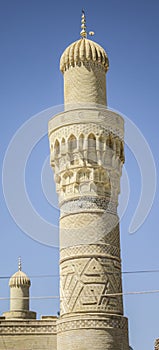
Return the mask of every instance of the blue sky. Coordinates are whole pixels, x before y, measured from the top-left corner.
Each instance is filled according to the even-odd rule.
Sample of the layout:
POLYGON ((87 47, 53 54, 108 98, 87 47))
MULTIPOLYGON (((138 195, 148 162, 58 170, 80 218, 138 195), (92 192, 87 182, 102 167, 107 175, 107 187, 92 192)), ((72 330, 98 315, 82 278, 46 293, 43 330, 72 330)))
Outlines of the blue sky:
MULTIPOLYGON (((159 101, 159 70, 158 66, 159 56, 159 4, 158 0, 120 0, 116 0, 95 2, 87 0, 82 3, 78 1, 56 2, 49 0, 13 0, 0 0, 0 118, 1 126, 0 131, 1 145, 0 159, 2 170, 4 157, 9 143, 17 130, 34 115, 50 107, 63 104, 63 78, 59 70, 59 60, 62 53, 69 44, 79 38, 81 9, 85 8, 88 29, 95 32, 94 40, 104 47, 108 55, 110 63, 110 69, 107 75, 107 87, 108 105, 117 110, 135 123, 146 139, 151 149, 158 174, 158 154, 159 144, 158 131, 159 123, 158 119, 159 101)), ((0 189, 1 213, 1 225, 0 276, 10 276, 17 270, 18 256, 22 255, 23 269, 29 276, 48 275, 48 277, 38 278, 32 277, 31 296, 58 296, 58 249, 42 244, 31 238, 18 227, 10 215, 3 194, 3 185, 0 189)), ((135 157, 127 145, 126 150, 126 156, 125 171, 128 176, 130 189, 129 202, 121 222, 121 243, 123 271, 150 270, 159 269, 158 249, 159 245, 158 220, 159 195, 157 186, 155 197, 151 211, 143 224, 137 232, 129 235, 129 226, 140 197, 142 181, 135 157)), ((143 350, 152 349, 155 338, 159 337, 158 323, 159 293, 124 296, 125 315, 129 318, 130 345, 136 350, 143 350)), ((59 213, 54 192, 53 180, 50 192, 53 197, 53 207, 46 198, 48 188, 43 178, 43 189, 41 181, 47 171, 44 165, 49 154, 48 135, 44 135, 35 146, 27 160, 25 171, 26 188, 30 201, 38 213, 47 221, 57 226, 59 213)), ((159 290, 159 273, 143 273, 123 274, 123 284, 124 292, 151 290, 159 290)), ((58 299, 31 301, 31 309, 38 312, 38 316, 46 314, 57 314, 59 308, 58 299)), ((8 278, 0 279, 0 297, 9 297, 8 278)), ((19 166, 19 154, 10 163, 10 175, 15 174, 15 168, 19 166)), ((0 313, 9 309, 9 301, 0 301, 0 313)), ((27 134, 19 148, 25 148, 31 138, 27 134)), ((29 221, 24 207, 23 216, 29 221)), ((44 123, 44 131, 47 131, 47 123, 44 123)), ((15 191, 12 202, 16 201, 15 191)), ((14 191, 15 184, 10 184, 14 191)), ((48 232, 43 232, 44 238, 48 232)))

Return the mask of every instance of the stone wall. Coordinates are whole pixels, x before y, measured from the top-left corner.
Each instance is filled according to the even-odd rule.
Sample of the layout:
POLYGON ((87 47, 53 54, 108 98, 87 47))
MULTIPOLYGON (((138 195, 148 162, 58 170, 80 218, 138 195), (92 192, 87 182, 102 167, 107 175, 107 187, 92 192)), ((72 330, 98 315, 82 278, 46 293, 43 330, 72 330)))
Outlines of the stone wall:
POLYGON ((57 350, 56 327, 56 317, 47 317, 40 320, 33 321, 29 320, 17 320, 11 321, 1 318, 0 323, 0 350, 35 350, 33 349, 40 350, 57 350))
POLYGON ((123 317, 110 315, 110 317, 100 317, 100 318, 96 315, 79 315, 66 318, 60 318, 57 323, 57 331, 58 335, 57 340, 57 348, 60 350, 64 349, 71 350, 86 350, 90 349, 95 350, 120 350, 129 350, 128 343, 128 331, 127 319, 123 317))

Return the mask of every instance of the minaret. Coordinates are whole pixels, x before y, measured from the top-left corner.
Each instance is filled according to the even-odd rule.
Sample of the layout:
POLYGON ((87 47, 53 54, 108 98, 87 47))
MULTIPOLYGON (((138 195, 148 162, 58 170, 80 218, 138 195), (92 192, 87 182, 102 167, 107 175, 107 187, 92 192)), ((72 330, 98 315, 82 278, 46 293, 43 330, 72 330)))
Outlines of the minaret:
POLYGON ((12 276, 9 281, 10 291, 10 311, 8 312, 3 313, 6 319, 35 319, 36 317, 36 312, 30 311, 29 310, 29 289, 31 285, 31 282, 27 275, 23 272, 22 273, 22 268, 21 259, 19 256, 18 263, 18 271, 14 274, 12 276))
POLYGON ((120 192, 120 180, 124 158, 124 122, 122 116, 107 109, 106 92, 106 81, 105 76, 109 66, 108 58, 104 49, 92 40, 87 39, 85 12, 82 12, 81 38, 67 47, 61 57, 60 68, 64 78, 64 91, 65 111, 53 117, 49 122, 50 157, 55 179, 60 209, 60 316, 57 322, 57 350, 128 350, 128 327, 127 320, 123 315, 119 223, 117 211, 118 203, 118 196, 120 192))
MULTIPOLYGON (((61 58, 60 69, 64 75, 64 96, 65 108, 67 104, 84 103, 94 103, 104 105, 106 105, 106 83, 105 74, 109 67, 109 62, 106 54, 103 48, 97 44, 90 40, 86 39, 87 35, 84 11, 82 17, 81 33, 82 39, 71 44, 64 52, 61 58)), ((89 33, 94 34, 93 31, 89 33)))

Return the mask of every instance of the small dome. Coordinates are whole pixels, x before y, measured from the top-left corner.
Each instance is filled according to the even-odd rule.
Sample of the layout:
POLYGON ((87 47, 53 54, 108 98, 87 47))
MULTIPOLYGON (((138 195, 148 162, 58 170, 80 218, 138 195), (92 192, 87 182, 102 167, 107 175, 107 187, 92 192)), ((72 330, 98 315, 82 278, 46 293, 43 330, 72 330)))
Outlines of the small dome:
POLYGON ((11 287, 15 287, 26 286, 30 287, 31 283, 29 278, 25 273, 20 270, 18 271, 14 274, 12 276, 9 281, 9 286, 11 287))
POLYGON ((85 38, 81 38, 81 39, 73 43, 69 46, 68 46, 64 52, 61 57, 60 64, 60 69, 63 73, 68 67, 78 65, 78 63, 87 61, 92 61, 102 65, 105 69, 106 73, 109 67, 109 61, 106 53, 102 47, 93 41, 90 40, 85 38))

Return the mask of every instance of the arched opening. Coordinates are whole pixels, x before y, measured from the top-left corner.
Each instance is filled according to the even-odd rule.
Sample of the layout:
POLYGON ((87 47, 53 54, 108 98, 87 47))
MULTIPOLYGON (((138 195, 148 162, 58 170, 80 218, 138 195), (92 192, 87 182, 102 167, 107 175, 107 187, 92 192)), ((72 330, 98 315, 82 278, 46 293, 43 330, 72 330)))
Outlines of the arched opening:
POLYGON ((73 172, 69 171, 68 171, 64 173, 63 178, 63 185, 69 185, 71 183, 73 176, 73 172))
POLYGON ((79 139, 79 150, 82 151, 83 150, 84 142, 84 135, 82 134, 80 134, 79 139))
POLYGON ((65 154, 66 152, 66 143, 64 138, 62 138, 61 145, 61 154, 65 154))
POLYGON ((58 140, 56 139, 54 146, 55 157, 56 156, 58 156, 60 152, 60 145, 58 140))
POLYGON ((77 176, 77 182, 80 182, 89 181, 90 175, 90 170, 86 169, 82 169, 78 171, 77 176))
POLYGON ((90 135, 89 133, 88 140, 88 162, 91 163, 95 163, 96 161, 96 139, 94 134, 92 132, 90 135))
POLYGON ((99 170, 97 168, 94 172, 94 182, 98 182, 99 180, 99 170))
POLYGON ((100 136, 98 141, 99 143, 99 150, 102 151, 104 150, 104 146, 105 140, 103 136, 100 136))
POLYGON ((96 148, 96 139, 94 134, 92 132, 88 137, 88 148, 96 148))
POLYGON ((72 153, 73 152, 77 149, 77 141, 76 137, 72 134, 72 136, 71 134, 68 140, 68 151, 72 153))

